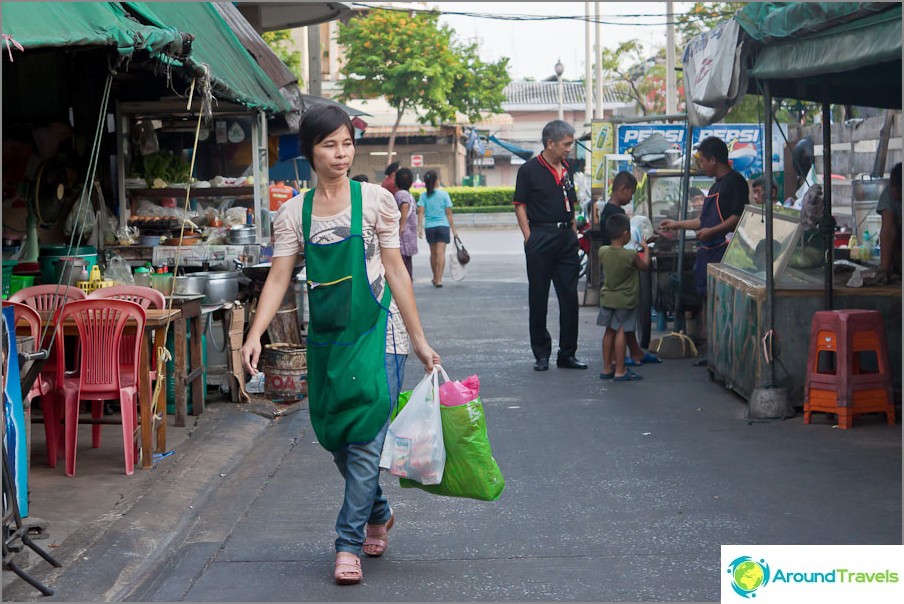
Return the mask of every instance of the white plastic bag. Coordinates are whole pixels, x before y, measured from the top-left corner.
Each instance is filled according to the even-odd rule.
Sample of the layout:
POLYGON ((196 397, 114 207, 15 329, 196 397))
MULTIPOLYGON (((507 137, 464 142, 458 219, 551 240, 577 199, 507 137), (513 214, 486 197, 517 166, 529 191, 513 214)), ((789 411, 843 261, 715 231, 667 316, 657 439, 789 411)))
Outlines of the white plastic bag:
POLYGON ((425 485, 435 485, 441 482, 445 465, 446 455, 443 440, 439 403, 439 394, 438 369, 434 368, 432 374, 427 374, 414 389, 408 402, 388 428, 381 456, 380 467, 386 469, 393 475, 410 479, 425 485))
POLYGON ((466 274, 466 267, 460 263, 456 252, 454 249, 448 252, 448 259, 447 263, 449 267, 450 276, 453 281, 460 281, 464 279, 466 274))

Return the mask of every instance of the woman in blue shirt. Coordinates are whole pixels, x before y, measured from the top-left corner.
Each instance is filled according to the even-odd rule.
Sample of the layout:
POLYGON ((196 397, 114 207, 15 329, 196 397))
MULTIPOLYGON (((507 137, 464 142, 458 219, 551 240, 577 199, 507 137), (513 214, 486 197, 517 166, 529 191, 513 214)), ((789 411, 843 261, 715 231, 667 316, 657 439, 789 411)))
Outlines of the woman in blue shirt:
POLYGON ((438 179, 437 173, 432 170, 426 173, 424 179, 426 191, 421 194, 417 202, 418 210, 418 236, 426 239, 430 249, 430 261, 433 274, 432 284, 436 287, 442 287, 442 278, 445 267, 445 248, 451 241, 450 230, 452 235, 457 235, 454 225, 451 199, 446 191, 437 189, 438 179))

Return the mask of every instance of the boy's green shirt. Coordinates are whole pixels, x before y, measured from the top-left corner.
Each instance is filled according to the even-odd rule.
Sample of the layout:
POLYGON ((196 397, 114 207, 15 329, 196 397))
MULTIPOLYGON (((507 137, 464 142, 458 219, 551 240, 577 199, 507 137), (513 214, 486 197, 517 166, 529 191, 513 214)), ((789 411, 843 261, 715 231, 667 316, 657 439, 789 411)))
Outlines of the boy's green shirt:
POLYGON ((631 309, 636 307, 638 303, 640 290, 639 285, 639 270, 634 263, 637 252, 633 250, 608 246, 601 246, 598 252, 599 261, 603 272, 604 280, 600 293, 599 303, 601 307, 616 309, 631 309))

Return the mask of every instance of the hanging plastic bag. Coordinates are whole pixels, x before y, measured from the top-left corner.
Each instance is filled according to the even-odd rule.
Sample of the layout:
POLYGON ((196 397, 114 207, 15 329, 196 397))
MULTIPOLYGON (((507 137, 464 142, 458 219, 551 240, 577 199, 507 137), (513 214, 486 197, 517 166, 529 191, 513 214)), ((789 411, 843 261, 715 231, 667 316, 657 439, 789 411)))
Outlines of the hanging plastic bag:
POLYGON ((465 266, 461 264, 456 251, 453 250, 448 252, 448 263, 451 277, 453 281, 460 281, 464 279, 466 271, 465 266))
MULTIPOLYGON (((400 477, 400 486, 404 488, 419 488, 434 495, 462 497, 486 501, 494 501, 499 498, 505 486, 504 478, 492 452, 487 433, 486 419, 481 399, 478 395, 473 400, 453 406, 441 405, 440 410, 443 438, 446 454, 446 462, 441 482, 436 485, 425 485, 400 477)), ((446 381, 443 386, 454 384, 450 389, 459 392, 479 384, 475 375, 461 383, 450 381, 444 371, 440 368, 446 381)), ((407 393, 402 393, 399 398, 400 416, 406 407, 407 393)))
POLYGON ((439 399, 438 369, 434 368, 432 373, 425 376, 412 392, 403 410, 399 411, 387 430, 379 467, 386 469, 393 475, 406 478, 422 485, 435 485, 440 483, 443 477, 446 455, 443 439, 443 433, 440 416, 439 399))

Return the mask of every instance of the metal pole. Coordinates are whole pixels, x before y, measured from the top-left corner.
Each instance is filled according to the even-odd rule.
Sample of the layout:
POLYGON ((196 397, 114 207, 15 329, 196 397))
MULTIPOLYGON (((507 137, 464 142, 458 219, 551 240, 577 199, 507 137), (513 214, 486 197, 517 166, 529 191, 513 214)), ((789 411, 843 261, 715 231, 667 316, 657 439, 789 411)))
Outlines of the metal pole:
MULTIPOLYGON (((764 124, 765 129, 764 150, 764 178, 763 189, 764 193, 765 235, 766 242, 765 259, 766 301, 763 310, 763 327, 764 335, 768 334, 770 346, 773 339, 774 325, 774 273, 773 269, 774 257, 773 242, 774 238, 773 227, 773 204, 771 191, 773 179, 772 160, 773 151, 772 144, 772 130, 773 126, 771 92, 768 80, 764 81, 763 96, 763 101, 766 110, 764 124)), ((771 353, 761 377, 762 387, 769 388, 774 387, 774 365, 771 353)))
POLYGON ((558 80, 558 120, 564 120, 564 109, 563 105, 564 103, 563 86, 562 75, 560 74, 557 76, 558 80))
MULTIPOLYGON (((825 240, 825 275, 824 310, 833 310, 833 259, 834 237, 834 220, 832 216, 831 176, 832 172, 831 151, 831 104, 825 100, 822 104, 823 156, 823 180, 824 206, 821 230, 825 240)), ((827 96, 828 92, 828 85, 825 81, 823 85, 827 96)))
MULTIPOLYGON (((589 128, 592 123, 593 115, 593 97, 592 74, 592 55, 590 15, 590 1, 584 1, 585 9, 585 117, 584 122, 589 128)), ((589 173, 590 167, 589 159, 586 163, 586 172, 589 173)))
MULTIPOLYGON (((684 315, 682 307, 684 248, 685 250, 686 234, 685 229, 680 229, 678 236, 678 247, 676 273, 676 277, 672 284, 676 286, 674 316, 674 332, 682 332, 686 328, 684 315)), ((688 195, 691 164, 691 157, 693 153, 693 126, 687 121, 684 163, 684 169, 682 177, 682 192, 681 205, 679 211, 679 220, 686 220, 687 216, 688 195)), ((705 309, 706 301, 702 301, 705 309)))
POLYGON ((595 71, 596 85, 595 108, 595 119, 604 119, 603 110, 603 99, 602 70, 600 58, 601 56, 601 36, 600 13, 600 2, 595 0, 595 20, 596 24, 595 29, 595 71))
POLYGON ((677 108, 677 101, 676 96, 677 92, 675 68, 676 59, 675 54, 674 19, 674 13, 673 2, 669 1, 665 3, 667 7, 666 44, 666 113, 671 114, 676 112, 677 108))

